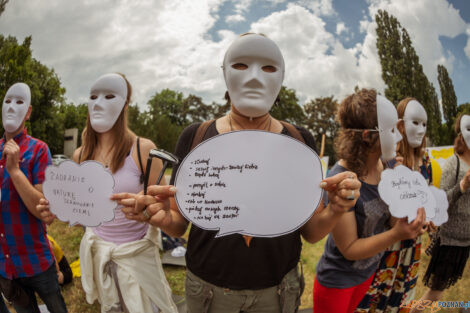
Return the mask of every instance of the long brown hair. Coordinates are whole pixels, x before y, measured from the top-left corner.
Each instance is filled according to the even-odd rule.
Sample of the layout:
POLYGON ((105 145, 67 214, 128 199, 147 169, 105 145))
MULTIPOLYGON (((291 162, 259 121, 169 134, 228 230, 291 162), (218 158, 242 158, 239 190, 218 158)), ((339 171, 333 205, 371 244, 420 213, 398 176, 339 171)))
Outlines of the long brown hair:
MULTIPOLYGON (((127 109, 131 99, 132 92, 132 88, 125 75, 118 73, 117 74, 123 77, 126 82, 127 88, 127 95, 126 102, 117 120, 111 129, 113 140, 112 157, 109 166, 110 170, 114 173, 123 166, 125 160, 133 144, 135 134, 127 127, 127 109)), ((97 132, 92 128, 89 114, 88 114, 86 126, 82 133, 82 146, 80 162, 87 160, 93 160, 96 156, 95 154, 98 142, 97 132)))
POLYGON ((346 97, 339 105, 336 118, 341 127, 335 140, 335 148, 338 158, 345 160, 349 170, 355 172, 358 176, 362 176, 367 173, 366 162, 366 156, 372 151, 379 149, 379 137, 378 132, 369 132, 369 136, 365 141, 361 130, 374 129, 378 126, 376 97, 377 99, 377 94, 375 90, 371 89, 362 89, 346 97))
MULTIPOLYGON (((424 152, 426 145, 426 137, 424 137, 420 146, 413 148, 409 145, 404 125, 404 122, 400 122, 397 128, 400 132, 403 138, 404 139, 397 144, 397 154, 403 157, 403 164, 409 168, 413 169, 414 160, 419 160, 423 158, 424 152)), ((399 102, 397 108, 398 118, 402 120, 408 103, 413 100, 417 101, 414 97, 407 97, 399 102)))
POLYGON ((454 141, 454 150, 459 156, 463 155, 468 148, 463 138, 460 127, 461 119, 464 115, 467 115, 464 113, 459 113, 455 121, 455 125, 454 128, 455 132, 457 135, 454 141))

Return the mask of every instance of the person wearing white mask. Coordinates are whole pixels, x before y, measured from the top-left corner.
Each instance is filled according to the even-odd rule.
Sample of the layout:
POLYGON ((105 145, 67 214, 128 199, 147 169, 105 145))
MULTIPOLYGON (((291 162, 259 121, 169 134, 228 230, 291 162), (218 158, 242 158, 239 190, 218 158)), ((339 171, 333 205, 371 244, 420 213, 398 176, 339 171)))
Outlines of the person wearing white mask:
MULTIPOLYGON (((424 284, 429 288, 420 300, 438 301, 441 297, 443 292, 455 284, 461 279, 470 255, 470 150, 470 115, 466 114, 461 114, 455 118, 455 132, 457 135, 454 141, 454 147, 455 155, 447 160, 443 167, 440 188, 446 191, 449 204, 448 213, 449 217, 447 222, 440 226, 435 238, 435 242, 431 251, 431 258, 427 269, 423 279, 424 284)), ((412 313, 421 311, 417 308, 413 308, 412 313)))
MULTIPOLYGON (((266 312, 278 313, 285 312, 295 312, 298 308, 303 287, 298 267, 301 249, 301 236, 310 242, 316 242, 325 236, 332 228, 340 217, 355 203, 360 185, 354 173, 346 172, 322 181, 322 185, 333 201, 325 208, 317 213, 300 229, 290 234, 272 238, 254 238, 237 234, 216 238, 216 231, 207 231, 192 224, 189 236, 186 257, 187 269, 185 290, 187 307, 189 313, 266 312)), ((316 150, 313 136, 305 129, 274 119, 269 113, 281 89, 285 67, 281 51, 273 41, 262 35, 248 33, 237 38, 228 49, 223 60, 223 72, 228 91, 226 95, 231 107, 229 114, 216 120, 190 125, 181 134, 174 153, 182 160, 196 144, 219 134, 240 130, 255 129, 278 133, 297 138, 316 150)), ((136 219, 143 218, 142 211, 147 204, 146 210, 151 216, 151 223, 162 228, 168 234, 177 237, 185 233, 188 223, 179 212, 173 197, 177 188, 173 186, 164 187, 150 186, 148 190, 148 196, 115 195, 127 207, 123 209, 130 218, 136 219)), ((171 182, 173 184, 178 167, 173 169, 171 182)))
POLYGON ((5 132, 3 137, 0 141, 0 152, 2 156, 0 162, 1 197, 0 244, 1 248, 0 259, 0 285, 3 293, 7 299, 11 301, 16 311, 20 313, 27 312, 40 312, 35 296, 36 292, 46 305, 50 312, 67 312, 58 281, 54 258, 50 250, 45 227, 40 218, 40 213, 35 206, 43 196, 42 189, 46 168, 51 162, 51 155, 47 144, 28 135, 25 124, 32 112, 30 87, 24 83, 16 83, 9 88, 4 98, 2 108, 2 121, 5 132))
MULTIPOLYGON (((377 268, 374 279, 366 294, 356 309, 355 313, 376 312, 398 312, 404 303, 414 299, 417 284, 422 242, 421 236, 396 242, 385 251, 377 268)), ((405 98, 397 105, 398 121, 397 127, 403 138, 397 145, 397 155, 403 159, 401 163, 414 171, 420 170, 421 174, 429 181, 431 174, 424 165, 423 156, 426 145, 425 137, 427 124, 427 114, 423 106, 415 98, 405 98)))
POLYGON ((329 175, 336 175, 348 170, 355 172, 361 182, 360 196, 355 205, 350 211, 343 215, 328 238, 323 254, 317 266, 313 297, 314 313, 352 313, 368 290, 383 253, 389 246, 398 241, 415 237, 422 232, 422 226, 425 222, 424 208, 420 208, 416 219, 409 224, 407 218, 401 219, 392 225, 390 213, 386 204, 379 196, 378 187, 383 170, 395 157, 396 144, 402 138, 396 127, 398 117, 394 105, 388 100, 371 89, 362 89, 344 99, 338 107, 337 118, 341 127, 336 139, 336 152, 340 160, 329 170, 329 175))
MULTIPOLYGON (((115 219, 95 227, 87 228, 80 247, 81 272, 82 284, 88 302, 93 303, 96 299, 101 303, 102 311, 125 312, 150 312, 177 313, 177 309, 171 297, 171 291, 164 275, 159 253, 160 239, 160 231, 147 223, 149 219, 139 222, 127 219, 119 206, 115 209, 115 219)), ((111 171, 115 182, 114 191, 136 193, 143 189, 142 176, 145 172, 150 149, 156 148, 153 142, 147 139, 137 137, 127 126, 127 113, 132 91, 131 86, 123 74, 111 73, 102 76, 95 81, 91 87, 89 98, 87 123, 82 135, 82 145, 73 153, 73 160, 79 164, 90 159, 99 162, 111 171)), ((44 221, 49 224, 55 217, 49 210, 49 205, 47 199, 41 199, 38 209, 44 221)), ((161 160, 154 160, 150 173, 150 181, 156 181, 162 166, 161 160)))

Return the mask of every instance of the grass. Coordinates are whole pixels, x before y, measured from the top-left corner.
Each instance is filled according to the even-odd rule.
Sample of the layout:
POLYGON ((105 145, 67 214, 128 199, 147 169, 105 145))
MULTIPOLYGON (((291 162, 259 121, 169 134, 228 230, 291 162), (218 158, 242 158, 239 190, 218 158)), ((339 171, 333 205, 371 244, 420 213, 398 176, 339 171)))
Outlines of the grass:
MULTIPOLYGON (((79 248, 81 238, 83 231, 81 227, 70 227, 65 223, 56 220, 53 224, 49 226, 48 232, 58 243, 62 248, 70 263, 74 261, 78 258, 79 248)), ((316 265, 323 251, 325 239, 315 244, 304 243, 301 257, 306 283, 306 287, 302 299, 302 308, 307 308, 312 307, 312 291, 314 276, 316 265)), ((96 301, 92 306, 86 302, 84 293, 81 286, 80 278, 75 278, 73 283, 63 288, 63 295, 70 313, 95 313, 100 312, 100 306, 96 301)), ((470 300, 470 263, 469 263, 462 279, 456 285, 445 291, 442 300, 451 301, 466 301, 470 300)), ((184 295, 184 288, 185 270, 179 267, 164 266, 166 277, 174 294, 184 295)), ((423 276, 430 258, 425 255, 423 250, 419 276, 423 276)), ((419 299, 426 290, 419 278, 416 299, 419 299)), ((445 310, 441 312, 453 312, 445 310)))

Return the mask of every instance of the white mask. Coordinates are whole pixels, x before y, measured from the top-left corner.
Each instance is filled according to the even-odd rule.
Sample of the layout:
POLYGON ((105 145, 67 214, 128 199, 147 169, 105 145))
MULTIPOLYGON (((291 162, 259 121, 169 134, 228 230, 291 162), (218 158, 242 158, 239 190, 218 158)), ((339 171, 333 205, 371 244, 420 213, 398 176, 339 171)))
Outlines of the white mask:
POLYGON ((16 83, 9 88, 5 96, 2 107, 2 121, 5 131, 9 133, 13 133, 17 131, 22 124, 27 113, 30 105, 31 99, 31 94, 29 86, 23 83, 16 83))
POLYGON ((407 137, 408 143, 412 148, 416 148, 421 145, 426 132, 427 116, 426 112, 422 105, 416 100, 412 100, 407 103, 404 114, 403 119, 405 128, 405 132, 407 137))
POLYGON ((255 34, 238 37, 231 45, 227 51, 224 58, 223 67, 224 76, 232 104, 242 114, 248 117, 259 117, 269 112, 281 88, 284 76, 284 60, 281 52, 275 43, 271 40, 263 36, 255 34))
POLYGON ((377 105, 377 113, 379 133, 381 146, 382 156, 382 161, 388 161, 394 159, 396 155, 396 146, 398 142, 402 139, 402 137, 396 126, 398 121, 398 115, 395 107, 389 100, 382 96, 378 95, 376 99, 377 105))
POLYGON ((470 146, 470 115, 463 115, 460 121, 460 130, 462 134, 464 141, 467 147, 468 150, 470 146))
POLYGON ((108 131, 113 127, 121 112, 126 102, 127 96, 127 85, 125 80, 121 75, 112 73, 101 76, 93 85, 92 84, 88 105, 88 109, 92 128, 99 133, 103 133, 108 131))

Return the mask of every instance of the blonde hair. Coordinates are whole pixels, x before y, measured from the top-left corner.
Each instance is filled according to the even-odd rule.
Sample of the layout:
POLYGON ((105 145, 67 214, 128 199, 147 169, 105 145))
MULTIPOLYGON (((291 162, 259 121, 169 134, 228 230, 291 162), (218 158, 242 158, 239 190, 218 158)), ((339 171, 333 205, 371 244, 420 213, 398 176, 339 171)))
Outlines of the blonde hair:
MULTIPOLYGON (((133 144, 135 134, 127 127, 127 109, 131 99, 132 88, 124 74, 116 73, 123 77, 126 82, 127 88, 127 95, 126 102, 118 118, 110 131, 111 131, 113 139, 113 151, 111 161, 109 165, 110 170, 114 173, 123 166, 125 160, 133 144)), ((97 132, 92 128, 89 114, 88 113, 86 126, 82 133, 82 148, 79 161, 80 163, 87 160, 94 160, 96 156, 95 154, 98 141, 97 132)))

